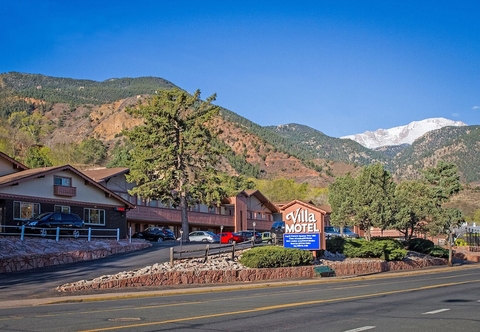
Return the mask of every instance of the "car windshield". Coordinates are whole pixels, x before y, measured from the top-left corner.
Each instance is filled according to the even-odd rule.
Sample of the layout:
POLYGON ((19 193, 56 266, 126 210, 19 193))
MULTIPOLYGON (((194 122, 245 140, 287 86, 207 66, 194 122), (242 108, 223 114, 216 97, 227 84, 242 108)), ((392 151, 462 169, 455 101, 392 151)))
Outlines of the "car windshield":
POLYGON ((335 228, 333 227, 325 227, 325 232, 337 232, 339 231, 335 228))
POLYGON ((48 213, 43 213, 32 218, 31 220, 39 220, 46 216, 47 215, 51 214, 51 212, 46 212, 48 213))

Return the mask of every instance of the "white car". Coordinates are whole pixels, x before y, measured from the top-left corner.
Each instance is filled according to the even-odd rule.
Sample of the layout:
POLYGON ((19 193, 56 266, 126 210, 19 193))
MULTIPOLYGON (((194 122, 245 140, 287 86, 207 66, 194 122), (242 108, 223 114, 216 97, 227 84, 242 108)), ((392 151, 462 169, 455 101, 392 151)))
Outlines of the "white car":
POLYGON ((194 242, 208 242, 212 243, 219 242, 221 238, 217 235, 211 232, 207 231, 196 231, 189 233, 189 241, 194 242))

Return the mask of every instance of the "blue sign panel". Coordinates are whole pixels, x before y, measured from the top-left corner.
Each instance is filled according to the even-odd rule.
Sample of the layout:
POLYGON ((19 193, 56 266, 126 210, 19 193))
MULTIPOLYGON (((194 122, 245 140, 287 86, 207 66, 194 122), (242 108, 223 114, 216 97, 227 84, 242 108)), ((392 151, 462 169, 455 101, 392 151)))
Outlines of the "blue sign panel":
POLYGON ((285 233, 283 239, 285 249, 286 248, 293 248, 307 250, 320 250, 320 233, 285 233))

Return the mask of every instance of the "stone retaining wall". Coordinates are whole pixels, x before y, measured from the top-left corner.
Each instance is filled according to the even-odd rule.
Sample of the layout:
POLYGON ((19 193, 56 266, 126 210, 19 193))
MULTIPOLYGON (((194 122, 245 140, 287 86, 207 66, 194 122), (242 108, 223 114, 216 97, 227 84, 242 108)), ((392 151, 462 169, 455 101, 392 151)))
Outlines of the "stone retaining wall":
POLYGON ((369 262, 363 262, 359 263, 351 262, 333 262, 326 264, 335 271, 335 275, 338 276, 364 275, 368 274, 392 271, 412 270, 441 265, 445 265, 448 263, 444 258, 428 258, 417 260, 391 261, 373 260, 369 262))
POLYGON ((55 246, 56 242, 52 240, 45 241, 45 253, 35 253, 25 252, 21 246, 22 242, 13 243, 19 247, 16 252, 23 252, 23 254, 18 254, 5 257, 0 257, 0 274, 5 273, 14 272, 57 265, 66 264, 82 261, 97 259, 120 253, 130 252, 130 251, 143 249, 152 245, 145 242, 135 242, 129 243, 125 241, 121 242, 113 241, 108 242, 104 241, 99 245, 92 241, 91 242, 83 241, 83 243, 78 240, 74 242, 78 248, 58 252, 54 250, 48 250, 49 246, 55 246))
MULTIPOLYGON (((83 281, 72 284, 66 284, 57 288, 58 291, 65 292, 70 292, 101 289, 113 289, 152 286, 165 286, 180 285, 203 284, 219 284, 273 280, 292 279, 311 279, 319 276, 314 272, 315 265, 308 266, 285 268, 246 269, 244 270, 213 270, 191 271, 172 271, 142 275, 140 276, 111 278, 113 276, 107 276, 89 281, 83 281)), ((433 258, 420 261, 410 261, 388 262, 383 261, 361 262, 330 262, 326 265, 335 271, 335 276, 344 276, 368 274, 390 271, 409 270, 447 264, 444 259, 433 258)))

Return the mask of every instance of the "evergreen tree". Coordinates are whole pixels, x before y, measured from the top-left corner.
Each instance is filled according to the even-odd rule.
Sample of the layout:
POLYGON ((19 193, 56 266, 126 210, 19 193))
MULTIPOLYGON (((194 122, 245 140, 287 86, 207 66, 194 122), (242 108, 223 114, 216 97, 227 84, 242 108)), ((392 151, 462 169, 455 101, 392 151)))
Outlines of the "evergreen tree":
POLYGON ((426 169, 423 173, 427 182, 430 186, 432 198, 435 208, 432 214, 433 219, 429 226, 430 233, 435 234, 440 232, 448 234, 449 240, 449 265, 452 265, 452 236, 453 228, 459 225, 463 220, 462 212, 457 209, 447 208, 442 206, 449 201, 452 196, 460 192, 461 188, 460 178, 457 166, 455 164, 442 161, 440 161, 436 167, 426 169))
POLYGON ((98 164, 106 157, 106 148, 102 141, 95 138, 89 138, 84 140, 83 140, 79 146, 79 150, 78 151, 79 155, 79 159, 84 163, 89 164, 89 163, 98 164))
POLYGON ((110 159, 107 165, 108 168, 117 167, 130 167, 131 162, 132 162, 130 153, 129 152, 131 148, 131 144, 127 143, 123 145, 117 144, 112 150, 110 154, 110 159))
POLYGON ((432 205, 431 193, 427 184, 421 181, 403 181, 396 186, 395 193, 395 214, 391 224, 389 226, 404 234, 405 240, 410 240, 415 232, 420 231, 420 222, 427 220, 431 214, 433 206, 432 205))
POLYGON ((355 185, 352 189, 354 218, 355 224, 365 231, 365 240, 370 241, 371 237, 370 228, 375 227, 385 229, 392 219, 393 209, 393 203, 395 184, 391 175, 381 164, 375 164, 366 166, 361 169, 360 173, 355 179, 355 185))
POLYGON ((125 133, 133 145, 131 152, 132 162, 127 180, 136 184, 130 194, 171 204, 180 208, 183 234, 183 240, 188 241, 188 206, 200 203, 209 204, 219 204, 222 198, 226 197, 226 192, 222 185, 222 177, 215 167, 218 164, 223 151, 213 146, 214 139, 218 134, 212 127, 212 121, 219 111, 218 107, 211 104, 216 98, 214 94, 205 101, 200 100, 200 90, 196 91, 193 96, 179 89, 162 91, 150 98, 146 103, 127 110, 129 114, 143 119, 143 125, 138 126, 125 133))
POLYGON ((354 203, 353 191, 352 190, 355 186, 355 179, 349 173, 342 177, 338 177, 329 187, 328 196, 328 201, 332 209, 332 213, 330 217, 330 221, 332 225, 337 226, 343 231, 344 226, 352 224, 355 213, 353 209, 354 203))

